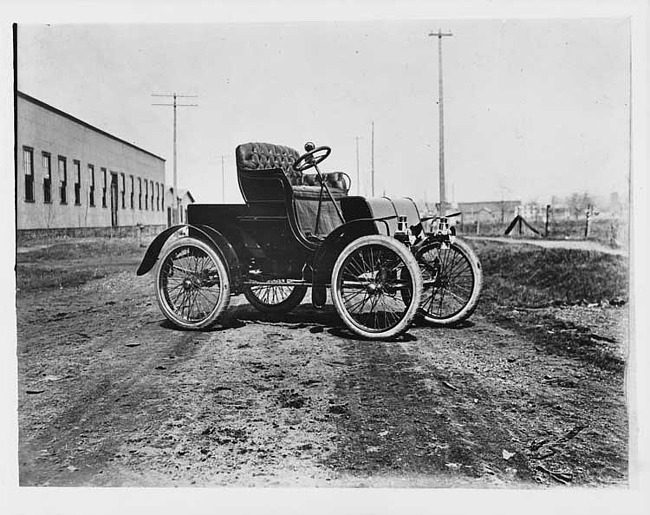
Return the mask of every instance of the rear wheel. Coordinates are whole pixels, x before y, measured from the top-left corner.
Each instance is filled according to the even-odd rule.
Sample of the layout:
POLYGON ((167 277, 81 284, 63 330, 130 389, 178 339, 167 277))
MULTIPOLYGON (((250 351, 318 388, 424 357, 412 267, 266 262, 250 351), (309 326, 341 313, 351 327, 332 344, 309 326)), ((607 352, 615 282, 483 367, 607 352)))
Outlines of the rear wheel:
POLYGON ((417 251, 416 256, 422 270, 423 282, 423 290, 420 311, 426 321, 434 325, 446 326, 458 323, 468 318, 474 311, 477 305, 482 284, 482 272, 479 260, 471 248, 461 240, 457 239, 452 243, 433 242, 425 245, 417 251))
POLYGON ((307 286, 293 285, 282 279, 272 281, 277 284, 270 285, 250 286, 244 290, 244 294, 249 303, 258 310, 265 313, 283 313, 288 312, 296 307, 301 303, 307 292, 307 286))
POLYGON ((209 245, 193 238, 186 237, 178 240, 164 249, 157 269, 155 288, 159 306, 164 315, 175 325, 184 329, 203 329, 213 324, 228 306, 230 299, 230 286, 226 268, 220 255, 209 245))
POLYGON ((371 339, 383 339, 395 337, 407 330, 420 304, 422 284, 421 274, 416 260, 405 246, 393 238, 380 235, 372 235, 359 238, 346 247, 338 258, 333 268, 331 284, 333 302, 337 311, 347 326, 358 335, 371 339))

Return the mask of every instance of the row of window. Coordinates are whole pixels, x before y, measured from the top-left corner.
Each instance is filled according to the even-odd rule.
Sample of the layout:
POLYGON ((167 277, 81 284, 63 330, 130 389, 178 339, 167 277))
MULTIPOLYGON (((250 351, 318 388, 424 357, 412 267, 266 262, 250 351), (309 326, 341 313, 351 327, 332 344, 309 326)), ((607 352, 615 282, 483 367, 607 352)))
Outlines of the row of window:
MULTIPOLYGON (((164 211, 164 184, 158 182, 137 177, 138 189, 138 209, 143 210, 164 211)), ((23 166, 25 185, 25 202, 35 202, 34 155, 34 150, 30 147, 23 147, 23 166)), ((111 179, 110 186, 115 194, 111 196, 112 201, 116 203, 120 202, 122 210, 127 208, 127 186, 125 173, 119 173, 119 183, 117 172, 111 172, 111 179)), ((50 152, 42 152, 43 186, 43 197, 44 203, 52 203, 52 158, 50 152)), ((57 160, 59 181, 58 186, 60 204, 68 204, 67 191, 68 187, 67 172, 67 158, 59 155, 57 160)), ((81 205, 81 188, 82 184, 81 165, 79 160, 73 160, 74 192, 74 205, 81 205)), ((93 164, 87 164, 88 180, 88 202, 90 207, 95 207, 95 195, 96 191, 95 174, 95 168, 93 164)), ((101 167, 101 205, 106 209, 109 184, 106 168, 101 167)), ((135 175, 129 175, 130 194, 129 203, 131 209, 135 209, 135 175)))

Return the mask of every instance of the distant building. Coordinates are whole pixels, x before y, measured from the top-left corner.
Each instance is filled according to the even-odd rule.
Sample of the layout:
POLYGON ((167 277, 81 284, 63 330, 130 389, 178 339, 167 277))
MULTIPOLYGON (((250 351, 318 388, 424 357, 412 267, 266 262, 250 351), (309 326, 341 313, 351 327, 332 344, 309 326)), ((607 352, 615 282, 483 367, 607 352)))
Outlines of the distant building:
MULTIPOLYGON (((186 223, 187 219, 187 206, 194 203, 195 200, 191 193, 187 190, 179 189, 178 202, 178 215, 175 219, 180 223, 186 223)), ((170 226, 174 224, 173 209, 174 189, 171 187, 167 189, 165 196, 167 206, 167 225, 170 226)))
POLYGON ((462 224, 474 223, 478 221, 482 223, 507 223, 520 213, 522 206, 522 202, 517 200, 505 200, 501 201, 463 202, 458 202, 458 209, 462 215, 462 224))
POLYGON ((28 95, 18 91, 16 101, 17 131, 16 187, 17 227, 18 231, 35 230, 63 230, 74 233, 94 232, 139 226, 153 226, 157 228, 165 225, 165 160, 154 154, 28 95))
POLYGON ((541 204, 537 202, 528 202, 523 204, 521 208, 520 215, 525 219, 530 222, 537 222, 545 220, 546 214, 546 206, 541 204))
POLYGON ((568 220, 572 218, 572 211, 566 199, 562 199, 554 196, 551 200, 551 207, 550 216, 551 220, 556 221, 561 221, 568 220))

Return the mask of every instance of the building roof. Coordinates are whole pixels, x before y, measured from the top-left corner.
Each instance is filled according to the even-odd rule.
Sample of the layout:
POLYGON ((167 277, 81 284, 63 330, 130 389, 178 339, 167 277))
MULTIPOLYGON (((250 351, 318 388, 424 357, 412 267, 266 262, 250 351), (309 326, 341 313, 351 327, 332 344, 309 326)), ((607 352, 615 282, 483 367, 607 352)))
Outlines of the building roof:
MULTIPOLYGON (((182 198, 186 195, 189 196, 190 200, 195 203, 195 200, 193 196, 189 190, 179 188, 179 194, 178 198, 182 198)), ((173 187, 169 187, 168 190, 171 195, 173 195, 173 191, 174 191, 173 187)))
POLYGON ((151 156, 164 162, 167 160, 135 145, 127 141, 117 137, 84 121, 31 96, 17 90, 16 95, 21 98, 70 120, 87 128, 105 136, 151 156))

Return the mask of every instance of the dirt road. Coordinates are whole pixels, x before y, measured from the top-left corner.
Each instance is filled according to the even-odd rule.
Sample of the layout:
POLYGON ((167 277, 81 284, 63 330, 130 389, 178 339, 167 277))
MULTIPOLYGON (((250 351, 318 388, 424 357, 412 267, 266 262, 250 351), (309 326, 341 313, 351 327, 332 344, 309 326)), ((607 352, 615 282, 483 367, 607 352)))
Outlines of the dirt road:
MULTIPOLYGON (((304 303, 291 313, 274 319, 256 312, 241 297, 233 300, 226 323, 206 332, 183 332, 170 327, 156 307, 151 277, 139 277, 126 268, 76 287, 17 293, 19 388, 20 484, 46 486, 442 486, 531 487, 574 485, 624 485, 627 480, 627 423, 623 369, 596 366, 571 353, 547 348, 535 338, 491 321, 480 307, 467 325, 452 330, 415 326, 398 342, 360 342, 345 330, 330 304, 321 312, 304 303)), ((581 308, 587 315, 625 323, 622 308, 581 308)), ((615 341, 624 355, 625 347, 615 335, 592 341, 595 346, 615 341)))
POLYGON ((614 248, 603 244, 597 241, 587 240, 572 240, 532 239, 502 237, 478 236, 468 236, 463 236, 470 241, 474 240, 479 241, 491 241, 505 243, 510 243, 527 244, 547 248, 572 249, 601 252, 607 254, 624 256, 628 254, 627 248, 614 248))

